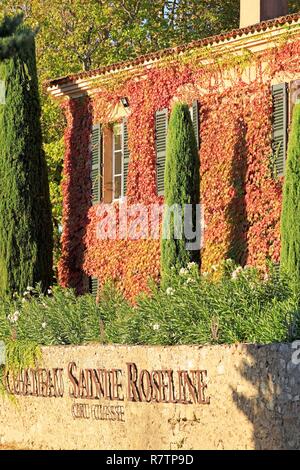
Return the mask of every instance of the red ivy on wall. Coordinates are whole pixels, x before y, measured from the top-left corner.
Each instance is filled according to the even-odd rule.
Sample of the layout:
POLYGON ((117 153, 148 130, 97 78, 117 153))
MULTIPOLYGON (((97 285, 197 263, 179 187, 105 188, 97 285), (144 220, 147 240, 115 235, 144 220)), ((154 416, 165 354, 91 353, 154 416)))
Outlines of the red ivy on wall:
POLYGON ((227 257, 232 257, 241 263, 263 266, 267 259, 278 261, 280 249, 280 222, 282 182, 272 178, 270 167, 271 147, 271 79, 275 76, 280 77, 280 72, 295 74, 300 73, 299 57, 300 45, 297 41, 262 54, 256 64, 256 78, 249 85, 242 80, 242 72, 238 68, 231 76, 231 85, 224 87, 226 71, 221 69, 196 68, 192 65, 177 63, 144 71, 140 79, 130 78, 114 91, 105 90, 93 97, 66 101, 64 105, 68 125, 65 134, 66 150, 63 187, 64 199, 64 229, 62 241, 62 258, 60 264, 60 281, 63 286, 75 287, 80 294, 86 289, 86 276, 96 276, 102 285, 108 279, 113 279, 129 299, 133 299, 140 291, 147 291, 149 278, 159 281, 160 240, 97 240, 96 227, 98 220, 97 207, 91 207, 91 199, 89 138, 92 122, 108 123, 110 112, 123 96, 128 96, 131 113, 128 120, 130 159, 127 189, 127 205, 139 203, 147 205, 164 202, 156 194, 155 112, 166 107, 171 109, 174 97, 190 103, 196 99, 200 102, 201 115, 200 132, 201 192, 205 221, 205 244, 202 254, 202 270, 207 271, 213 265, 227 257), (267 64, 267 70, 262 74, 262 63, 267 64))
POLYGON ((90 171, 91 165, 89 153, 90 130, 92 125, 91 105, 88 99, 69 100, 64 104, 64 108, 67 120, 67 126, 65 134, 65 149, 64 170, 62 187, 63 193, 63 213, 64 225, 62 237, 62 256, 59 265, 59 276, 60 284, 64 287, 74 287, 78 293, 83 293, 86 288, 85 277, 82 270, 84 255, 86 248, 84 241, 85 232, 89 221, 88 214, 91 203, 91 188, 90 171))

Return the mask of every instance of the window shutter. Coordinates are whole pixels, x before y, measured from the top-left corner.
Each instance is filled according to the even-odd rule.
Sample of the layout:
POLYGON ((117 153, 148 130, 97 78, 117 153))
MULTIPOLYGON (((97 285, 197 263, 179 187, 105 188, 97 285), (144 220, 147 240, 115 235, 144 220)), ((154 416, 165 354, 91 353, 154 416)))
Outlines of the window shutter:
POLYGON ((95 297, 97 296, 99 283, 97 278, 91 277, 90 280, 90 293, 95 297))
POLYGON ((192 111, 191 116, 192 114, 192 120, 195 133, 195 135, 197 143, 197 148, 199 149, 200 144, 199 133, 199 105, 198 101, 195 100, 192 105, 192 111))
POLYGON ((286 83, 272 86, 273 108, 273 114, 272 147, 274 158, 274 169, 277 176, 283 176, 284 174, 286 156, 287 140, 288 114, 288 89, 286 83))
POLYGON ((164 109, 156 112, 156 122, 155 126, 156 138, 156 153, 157 175, 157 189, 158 195, 164 195, 164 177, 166 156, 167 138, 168 116, 168 110, 164 109))
POLYGON ((126 196, 127 188, 128 171, 129 165, 129 161, 130 155, 128 145, 128 130, 127 121, 128 120, 124 119, 123 124, 123 171, 122 192, 124 198, 126 196))
POLYGON ((102 195, 102 180, 101 176, 102 172, 102 147, 101 128, 99 124, 93 126, 91 141, 92 166, 91 172, 92 188, 92 203, 96 204, 100 202, 102 195))

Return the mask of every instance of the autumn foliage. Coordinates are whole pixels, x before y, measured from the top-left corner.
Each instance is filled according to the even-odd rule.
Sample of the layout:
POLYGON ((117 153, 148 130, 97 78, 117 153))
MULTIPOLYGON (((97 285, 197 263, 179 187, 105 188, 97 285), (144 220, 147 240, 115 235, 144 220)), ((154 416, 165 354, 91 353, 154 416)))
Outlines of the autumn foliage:
POLYGON ((60 265, 60 280, 62 285, 75 287, 79 293, 86 289, 86 276, 97 276, 102 284, 109 279, 114 279, 128 298, 134 298, 137 293, 147 288, 149 278, 159 279, 160 240, 138 240, 96 241, 97 207, 91 207, 90 165, 89 138, 92 122, 108 123, 110 112, 123 96, 128 97, 131 113, 128 119, 130 157, 127 198, 128 205, 140 202, 146 205, 163 202, 156 191, 155 112, 166 107, 171 109, 175 100, 179 100, 190 104, 197 99, 200 104, 200 148, 201 196, 204 209, 205 228, 204 247, 202 251, 202 271, 210 271, 213 265, 229 256, 239 263, 263 267, 268 260, 278 261, 280 250, 280 224, 282 181, 273 178, 270 167, 272 112, 271 79, 282 72, 300 73, 300 42, 292 42, 273 49, 255 58, 256 78, 249 83, 243 74, 244 68, 230 65, 202 67, 195 57, 185 62, 177 61, 142 71, 109 85, 93 97, 67 101, 64 106, 68 122, 65 138, 66 148, 63 189, 64 195, 64 216, 63 253, 60 265))

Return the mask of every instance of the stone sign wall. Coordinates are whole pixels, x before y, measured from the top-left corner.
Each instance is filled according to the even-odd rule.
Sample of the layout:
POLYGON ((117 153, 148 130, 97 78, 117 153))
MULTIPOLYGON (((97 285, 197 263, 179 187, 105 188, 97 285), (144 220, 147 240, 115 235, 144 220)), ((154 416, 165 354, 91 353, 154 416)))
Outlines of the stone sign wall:
POLYGON ((77 347, 43 347, 43 363, 34 369, 24 370, 18 374, 8 372, 4 378, 8 397, 0 398, 0 445, 13 445, 20 448, 45 449, 168 450, 219 449, 300 449, 300 362, 299 345, 295 343, 263 346, 255 345, 214 346, 196 347, 183 346, 173 347, 112 346, 93 345, 77 347))

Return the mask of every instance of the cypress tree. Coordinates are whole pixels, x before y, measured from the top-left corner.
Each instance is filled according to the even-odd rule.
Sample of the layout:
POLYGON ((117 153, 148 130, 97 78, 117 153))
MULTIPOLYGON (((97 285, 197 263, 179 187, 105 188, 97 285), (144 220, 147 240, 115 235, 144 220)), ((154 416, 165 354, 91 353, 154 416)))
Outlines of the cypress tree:
POLYGON ((21 25, 21 16, 10 19, 6 18, 0 27, 0 78, 5 84, 5 103, 0 105, 0 295, 11 295, 15 292, 21 292, 28 287, 40 282, 45 290, 52 282, 52 227, 48 177, 45 157, 42 146, 42 136, 40 118, 41 114, 38 87, 34 33, 21 25))
POLYGON ((300 286, 300 103, 296 103, 294 107, 288 149, 286 165, 286 172, 283 191, 283 202, 281 222, 281 269, 289 274, 295 283, 298 290, 300 286))
POLYGON ((187 249, 188 240, 184 231, 184 209, 185 205, 189 204, 193 206, 192 217, 189 223, 194 232, 196 228, 196 206, 200 201, 199 158, 196 139, 189 109, 186 104, 178 103, 173 107, 168 128, 167 149, 164 184, 165 186, 165 209, 163 221, 163 233, 171 235, 166 239, 162 236, 161 247, 161 271, 162 283, 164 284, 172 267, 179 269, 182 267, 186 267, 189 262, 195 262, 199 263, 200 247, 196 250, 191 250, 187 249), (182 235, 180 240, 174 229, 174 212, 168 213, 168 208, 177 205, 181 208, 182 235))
POLYGON ((11 57, 19 52, 23 48, 26 43, 30 42, 35 35, 35 32, 27 28, 21 27, 23 19, 23 14, 21 13, 13 17, 5 16, 0 26, 0 60, 6 59, 11 57))

